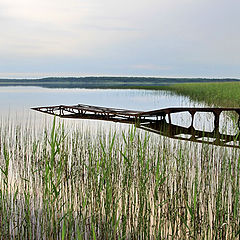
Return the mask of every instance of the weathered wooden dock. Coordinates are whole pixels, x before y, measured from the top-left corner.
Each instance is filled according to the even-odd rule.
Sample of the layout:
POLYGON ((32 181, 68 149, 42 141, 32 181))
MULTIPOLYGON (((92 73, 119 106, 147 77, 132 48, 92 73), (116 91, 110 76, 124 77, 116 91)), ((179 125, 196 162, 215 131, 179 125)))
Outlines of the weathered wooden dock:
POLYGON ((124 109, 110 108, 80 104, 71 106, 63 105, 42 107, 36 107, 31 109, 65 118, 84 118, 108 120, 132 120, 134 121, 139 120, 144 121, 157 120, 161 120, 168 116, 169 123, 171 123, 171 114, 175 113, 186 112, 190 113, 192 117, 191 124, 192 127, 194 121, 194 117, 197 112, 204 112, 213 113, 215 117, 214 123, 215 127, 219 126, 219 117, 222 112, 235 112, 240 116, 240 108, 209 108, 189 107, 185 107, 167 108, 149 111, 137 111, 124 109))
POLYGON ((102 107, 80 104, 71 106, 64 105, 41 107, 35 107, 31 109, 45 113, 65 118, 93 119, 134 124, 139 128, 172 138, 198 142, 205 142, 216 145, 236 147, 237 146, 230 143, 239 139, 239 133, 236 136, 224 134, 220 134, 219 130, 220 118, 220 114, 223 112, 236 112, 240 117, 240 108, 210 108, 188 107, 167 108, 149 111, 138 111, 123 109, 102 107), (214 117, 214 129, 212 132, 200 131, 193 128, 194 117, 197 112, 213 113, 214 117), (191 124, 188 128, 172 124, 171 118, 171 114, 182 112, 188 112, 191 116, 191 124), (168 119, 168 122, 165 120, 168 119))

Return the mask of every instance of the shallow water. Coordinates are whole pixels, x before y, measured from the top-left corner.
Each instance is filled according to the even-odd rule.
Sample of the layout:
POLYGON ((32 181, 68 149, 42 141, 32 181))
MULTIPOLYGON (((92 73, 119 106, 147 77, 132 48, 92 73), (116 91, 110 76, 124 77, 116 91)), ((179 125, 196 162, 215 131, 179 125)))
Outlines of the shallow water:
MULTIPOLYGON (((44 106, 58 105, 62 104, 69 105, 84 104, 117 108, 122 108, 134 110, 151 110, 169 107, 186 106, 199 106, 199 104, 192 102, 186 97, 174 96, 165 91, 134 90, 129 90, 125 89, 121 90, 109 89, 51 89, 36 87, 0 87, 0 117, 4 119, 13 120, 22 123, 30 120, 35 122, 39 122, 52 120, 52 116, 48 116, 34 111, 30 109, 31 107, 44 106)), ((77 120, 78 123, 85 123, 88 125, 95 126, 100 124, 99 122, 95 121, 77 120)), ((102 126, 110 123, 101 122, 102 126)), ((66 120, 66 122, 73 122, 70 120, 66 120)), ((116 125, 113 122, 109 125, 116 125)))
MULTIPOLYGON (((36 125, 41 129, 45 123, 51 124, 53 117, 34 111, 29 108, 42 106, 61 105, 61 104, 68 105, 84 104, 91 105, 117 108, 121 108, 133 110, 140 110, 144 111, 172 107, 204 107, 204 104, 192 101, 187 97, 175 95, 167 91, 146 90, 112 89, 51 89, 36 87, 0 87, 0 118, 5 121, 30 125, 36 125)), ((80 125, 84 128, 89 128, 97 130, 101 127, 107 130, 115 127, 119 130, 129 126, 126 124, 119 124, 100 121, 76 119, 78 120, 65 120, 66 126, 80 125)), ((194 121, 193 127, 198 130, 213 131, 214 127, 214 116, 209 113, 196 113, 194 121)), ((220 133, 236 134, 236 129, 233 125, 233 121, 227 115, 221 115, 220 133)), ((172 123, 188 128, 191 123, 191 117, 189 113, 179 113, 177 114, 172 114, 172 123)))
POLYGON ((112 89, 50 89, 35 87, 0 87, 0 100, 1 114, 11 111, 22 110, 26 110, 31 107, 38 106, 67 104, 72 105, 81 103, 83 104, 130 109, 139 110, 149 110, 169 107, 186 106, 198 106, 202 105, 195 102, 191 102, 187 97, 172 95, 165 91, 138 90, 112 89))

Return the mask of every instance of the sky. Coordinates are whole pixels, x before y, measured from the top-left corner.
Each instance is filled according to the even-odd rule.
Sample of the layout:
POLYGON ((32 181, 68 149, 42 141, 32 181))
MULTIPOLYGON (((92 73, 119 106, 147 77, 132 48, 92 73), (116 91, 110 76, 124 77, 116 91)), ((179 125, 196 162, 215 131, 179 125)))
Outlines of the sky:
POLYGON ((11 78, 59 76, 149 76, 172 77, 233 77, 240 78, 240 0, 234 0, 0 0, 0 78, 11 78))

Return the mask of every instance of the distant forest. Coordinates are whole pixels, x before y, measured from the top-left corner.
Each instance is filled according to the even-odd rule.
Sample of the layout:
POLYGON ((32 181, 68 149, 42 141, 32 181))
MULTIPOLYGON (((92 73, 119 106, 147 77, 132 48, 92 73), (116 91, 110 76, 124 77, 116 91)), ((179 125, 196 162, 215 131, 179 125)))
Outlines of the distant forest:
POLYGON ((205 78, 168 78, 146 77, 46 77, 48 78, 34 79, 0 79, 0 86, 35 86, 49 88, 120 88, 148 86, 160 86, 173 84, 180 83, 185 83, 208 82, 231 82, 240 81, 239 79, 227 78, 223 79, 205 78))

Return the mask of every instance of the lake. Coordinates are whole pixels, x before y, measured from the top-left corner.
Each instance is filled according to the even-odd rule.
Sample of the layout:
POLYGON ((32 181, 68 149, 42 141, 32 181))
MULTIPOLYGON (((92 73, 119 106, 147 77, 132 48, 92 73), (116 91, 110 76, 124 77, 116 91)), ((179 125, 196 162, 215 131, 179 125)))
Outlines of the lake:
MULTIPOLYGON (((83 104, 108 107, 129 109, 132 110, 151 110, 171 107, 190 106, 202 106, 204 105, 189 100, 189 98, 181 96, 173 95, 166 91, 146 90, 113 89, 83 89, 79 88, 65 89, 52 89, 37 87, 0 87, 0 109, 1 107, 0 117, 4 119, 7 117, 13 119, 18 122, 23 122, 30 119, 32 120, 41 122, 43 118, 51 120, 52 116, 46 116, 45 114, 37 113, 30 109, 32 107, 42 106, 61 105, 59 104, 70 105, 83 104)), ((92 121, 76 120, 80 123, 91 124, 91 126, 96 125, 96 121, 92 121)), ((173 118, 173 123, 179 122, 179 118, 173 118)), ((102 122, 101 125, 109 125, 109 123, 102 122)), ((189 118, 186 122, 190 122, 189 118)), ((116 126, 113 122, 112 126, 116 126)))
POLYGON ((35 87, 0 87, 0 100, 1 114, 7 112, 27 110, 31 107, 35 106, 39 106, 67 104, 71 105, 80 103, 85 104, 129 109, 136 110, 149 110, 169 107, 190 106, 198 106, 202 105, 191 101, 188 98, 174 95, 170 95, 167 91, 143 90, 108 89, 51 89, 35 87))

